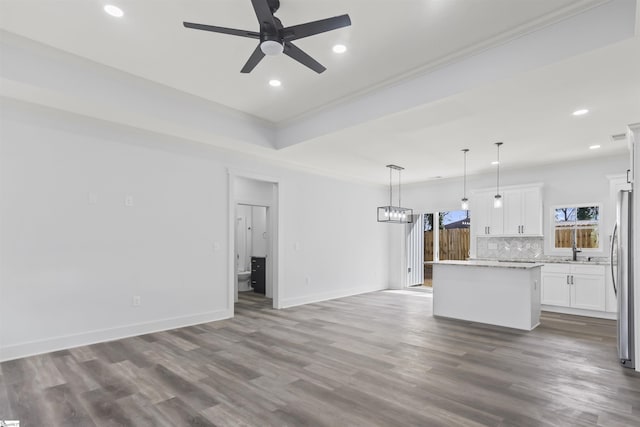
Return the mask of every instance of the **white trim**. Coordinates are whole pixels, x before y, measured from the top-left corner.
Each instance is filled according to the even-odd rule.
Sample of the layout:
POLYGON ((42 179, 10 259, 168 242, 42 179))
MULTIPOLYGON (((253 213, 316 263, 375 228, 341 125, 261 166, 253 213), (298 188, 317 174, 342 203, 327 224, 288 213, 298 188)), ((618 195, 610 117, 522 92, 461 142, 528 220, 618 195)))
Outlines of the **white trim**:
MULTIPOLYGON (((514 185, 506 186, 500 186, 500 192, 506 191, 513 190, 521 190, 535 188, 540 188, 540 189, 544 188, 544 183, 539 182, 535 182, 536 183, 514 185)), ((491 187, 486 187, 482 188, 472 189, 468 191, 470 195, 474 195, 475 193, 494 192, 496 189, 495 185, 491 187)))
POLYGON ((133 324, 114 328, 99 329, 81 333, 61 336, 26 342, 0 347, 0 362, 15 359, 82 346, 163 331, 231 318, 231 313, 225 309, 202 313, 133 324))
POLYGON ((389 289, 385 286, 381 285, 373 288, 353 288, 316 294, 308 295, 306 296, 283 299, 281 308, 287 308, 306 304, 315 303, 356 295, 379 291, 389 289))
POLYGON ((617 313, 613 312, 607 312, 586 310, 567 307, 553 306, 546 305, 542 305, 541 310, 543 311, 566 314, 606 319, 613 320, 617 320, 617 313))
POLYGON ((281 259, 282 248, 279 236, 281 228, 281 216, 279 212, 282 190, 281 178, 255 173, 251 171, 233 168, 227 168, 228 182, 228 270, 227 278, 228 290, 227 306, 230 313, 230 317, 234 317, 235 295, 235 285, 237 277, 237 272, 235 266, 235 218, 236 208, 238 204, 267 207, 267 223, 272 235, 269 252, 271 256, 267 258, 268 269, 272 271, 271 275, 273 308, 282 308, 280 301, 280 294, 281 284, 279 279, 282 266, 281 259), (235 198, 235 184, 236 178, 245 178, 274 184, 274 191, 270 204, 266 204, 262 201, 255 201, 235 198))
MULTIPOLYGON (((637 255, 640 254, 640 196, 637 194, 633 197, 633 213, 632 224, 634 237, 631 243, 635 256, 635 263, 633 268, 634 274, 634 283, 635 301, 634 305, 635 327, 635 370, 640 372, 640 365, 639 361, 640 351, 640 257, 637 255)), ((640 142, 640 123, 628 124, 627 135, 630 152, 630 163, 632 188, 636 187, 638 172, 638 168, 640 165, 640 149, 638 145, 640 142)), ((640 7, 637 11, 640 20, 640 7)))

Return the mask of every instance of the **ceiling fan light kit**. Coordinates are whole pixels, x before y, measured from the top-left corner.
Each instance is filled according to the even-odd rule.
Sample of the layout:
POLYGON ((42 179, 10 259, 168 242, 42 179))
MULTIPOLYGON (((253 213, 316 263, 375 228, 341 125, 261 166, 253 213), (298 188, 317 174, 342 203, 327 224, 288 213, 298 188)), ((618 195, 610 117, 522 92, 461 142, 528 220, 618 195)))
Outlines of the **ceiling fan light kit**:
POLYGON ((382 206, 377 208, 377 222, 408 224, 413 222, 413 209, 401 207, 401 171, 405 168, 395 165, 388 165, 385 167, 389 168, 389 206, 382 206), (398 174, 398 205, 393 207, 393 193, 392 176, 394 169, 398 174))
POLYGON ((324 72, 326 68, 302 50, 292 43, 293 41, 351 25, 350 17, 346 14, 342 15, 288 27, 284 27, 281 22, 274 14, 280 7, 280 0, 251 0, 260 27, 258 32, 187 22, 183 22, 184 27, 193 29, 220 33, 256 39, 260 41, 242 69, 240 73, 250 73, 266 55, 273 56, 283 53, 296 61, 318 73, 324 72))
POLYGON ((281 54, 284 50, 284 45, 276 41, 270 40, 264 40, 260 45, 260 49, 265 55, 274 56, 281 54))

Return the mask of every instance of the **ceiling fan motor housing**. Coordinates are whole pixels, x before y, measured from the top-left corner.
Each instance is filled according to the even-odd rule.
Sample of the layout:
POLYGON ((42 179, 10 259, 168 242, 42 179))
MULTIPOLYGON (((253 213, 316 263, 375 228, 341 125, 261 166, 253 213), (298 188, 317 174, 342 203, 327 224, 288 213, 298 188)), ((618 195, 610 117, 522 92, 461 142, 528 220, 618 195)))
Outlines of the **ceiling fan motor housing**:
POLYGON ((279 9, 280 5, 280 1, 278 0, 268 0, 268 4, 270 8, 272 14, 276 12, 279 9))

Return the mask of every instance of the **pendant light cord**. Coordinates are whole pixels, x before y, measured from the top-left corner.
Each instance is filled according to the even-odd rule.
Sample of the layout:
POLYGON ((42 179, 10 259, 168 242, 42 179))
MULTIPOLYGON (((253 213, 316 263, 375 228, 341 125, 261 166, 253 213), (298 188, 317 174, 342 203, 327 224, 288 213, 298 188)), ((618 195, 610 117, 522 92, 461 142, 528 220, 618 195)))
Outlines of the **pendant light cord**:
POLYGON ((390 176, 389 177, 390 181, 389 190, 389 198, 390 196, 389 205, 391 208, 392 204, 392 168, 389 168, 389 172, 390 176))
POLYGON ((466 178, 467 160, 467 152, 469 151, 468 149, 464 149, 464 169, 463 188, 463 198, 466 199, 466 178))
POLYGON ((497 147, 497 180, 496 185, 497 191, 496 195, 497 195, 501 194, 499 192, 500 164, 500 145, 503 143, 496 143, 497 147))
POLYGON ((402 206, 401 201, 401 170, 398 170, 398 177, 399 182, 398 187, 398 206, 400 207, 402 206))

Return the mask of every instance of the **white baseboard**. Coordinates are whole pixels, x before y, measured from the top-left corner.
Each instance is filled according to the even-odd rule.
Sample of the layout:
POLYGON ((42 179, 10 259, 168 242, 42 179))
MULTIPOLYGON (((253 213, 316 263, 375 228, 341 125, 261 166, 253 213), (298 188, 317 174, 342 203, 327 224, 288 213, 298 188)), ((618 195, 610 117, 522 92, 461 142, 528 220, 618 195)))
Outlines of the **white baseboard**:
POLYGON ((613 320, 617 320, 617 313, 613 312, 594 311, 590 310, 578 309, 567 307, 554 306, 542 305, 540 310, 545 311, 559 313, 575 315, 589 317, 599 318, 613 320))
POLYGON ((25 357, 87 345, 124 338, 199 324, 230 318, 230 311, 225 309, 202 313, 128 325, 120 327, 95 330, 71 335, 61 336, 0 347, 0 362, 25 357))
POLYGON ((280 308, 287 308, 307 304, 319 302, 356 295, 388 289, 388 286, 380 285, 379 287, 369 288, 357 288, 343 289, 335 291, 313 294, 301 297, 289 298, 283 298, 280 304, 280 308))

